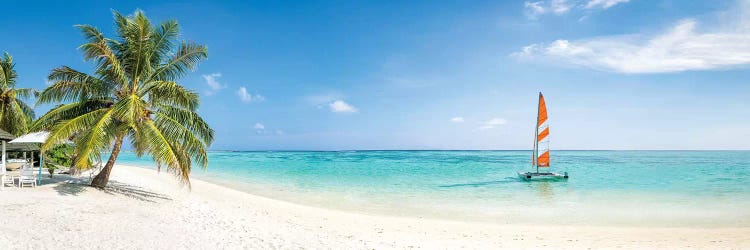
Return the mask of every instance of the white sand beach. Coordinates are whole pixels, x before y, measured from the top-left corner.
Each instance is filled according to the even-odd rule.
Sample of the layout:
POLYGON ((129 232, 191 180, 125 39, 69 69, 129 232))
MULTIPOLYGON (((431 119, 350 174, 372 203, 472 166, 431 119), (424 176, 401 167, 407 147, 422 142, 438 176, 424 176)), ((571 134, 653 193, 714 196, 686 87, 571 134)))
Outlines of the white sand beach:
POLYGON ((309 248, 320 249, 407 249, 412 248, 435 249, 547 248, 552 249, 609 248, 712 249, 750 249, 750 228, 646 228, 528 225, 502 225, 455 221, 370 215, 305 206, 254 195, 199 180, 192 180, 192 191, 181 188, 171 175, 148 169, 119 165, 113 171, 109 189, 104 191, 75 183, 75 179, 61 175, 56 178, 64 181, 43 185, 35 189, 6 187, 0 194, 0 249, 287 249, 309 248))

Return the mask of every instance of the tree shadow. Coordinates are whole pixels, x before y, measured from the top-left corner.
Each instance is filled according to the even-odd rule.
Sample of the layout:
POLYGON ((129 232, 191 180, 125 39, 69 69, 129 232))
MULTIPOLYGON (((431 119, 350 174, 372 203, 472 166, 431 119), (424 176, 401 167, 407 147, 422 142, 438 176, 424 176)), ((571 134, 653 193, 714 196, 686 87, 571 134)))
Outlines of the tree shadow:
POLYGON ((119 182, 110 180, 107 185, 107 187, 102 191, 111 195, 121 195, 125 196, 142 201, 154 203, 158 201, 168 201, 173 199, 163 194, 149 191, 141 187, 119 182))
POLYGON ((79 178, 68 175, 59 174, 52 177, 44 177, 40 179, 38 187, 39 186, 55 185, 52 187, 60 196, 67 196, 71 195, 75 196, 87 190, 86 189, 87 183, 79 178))
POLYGON ((79 183, 73 182, 66 182, 58 185, 52 188, 60 195, 63 196, 76 196, 83 192, 87 190, 87 185, 79 183))

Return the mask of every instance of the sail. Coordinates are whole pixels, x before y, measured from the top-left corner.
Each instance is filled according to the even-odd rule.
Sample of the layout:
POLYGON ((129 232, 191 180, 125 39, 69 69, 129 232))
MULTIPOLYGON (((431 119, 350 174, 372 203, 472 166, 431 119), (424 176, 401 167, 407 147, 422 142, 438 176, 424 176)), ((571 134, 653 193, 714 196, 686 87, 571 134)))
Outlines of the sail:
POLYGON ((538 167, 549 167, 550 163, 549 158, 549 129, 546 104, 543 96, 540 92, 539 97, 539 101, 537 123, 537 138, 536 162, 538 167))

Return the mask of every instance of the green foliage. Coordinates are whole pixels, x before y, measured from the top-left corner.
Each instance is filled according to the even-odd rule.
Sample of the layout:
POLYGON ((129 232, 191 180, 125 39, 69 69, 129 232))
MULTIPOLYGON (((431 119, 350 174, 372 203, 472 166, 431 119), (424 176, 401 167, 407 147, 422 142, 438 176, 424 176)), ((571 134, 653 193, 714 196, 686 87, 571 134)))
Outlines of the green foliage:
POLYGON ((45 163, 49 163, 69 167, 72 163, 72 157, 74 149, 74 146, 67 144, 59 144, 48 150, 44 154, 45 163))
POLYGON ((67 168, 71 167, 72 162, 72 158, 74 150, 74 146, 67 144, 61 144, 56 146, 44 152, 44 160, 45 166, 48 170, 51 177, 56 169, 67 168))
POLYGON ((86 169, 101 158, 103 151, 120 149, 112 148, 113 142, 121 138, 128 138, 131 146, 138 156, 149 155, 158 163, 165 166, 185 183, 189 184, 189 174, 194 162, 205 168, 207 164, 206 148, 212 143, 214 132, 196 111, 199 104, 198 94, 181 86, 178 81, 207 56, 207 47, 191 42, 178 40, 179 27, 176 21, 167 21, 154 26, 141 10, 128 17, 114 11, 117 38, 107 38, 95 27, 87 25, 78 25, 87 42, 80 46, 86 60, 94 63, 93 76, 66 66, 53 69, 48 78, 53 83, 38 96, 38 103, 56 103, 60 104, 38 119, 32 127, 36 130, 46 129, 51 131, 49 139, 42 147, 47 150, 68 139, 75 142, 75 165, 81 169, 86 169))
POLYGON ((8 132, 17 136, 28 132, 35 114, 32 108, 22 100, 36 94, 36 90, 25 88, 15 88, 17 78, 17 74, 14 68, 13 58, 6 52, 0 60, 0 128, 8 132))

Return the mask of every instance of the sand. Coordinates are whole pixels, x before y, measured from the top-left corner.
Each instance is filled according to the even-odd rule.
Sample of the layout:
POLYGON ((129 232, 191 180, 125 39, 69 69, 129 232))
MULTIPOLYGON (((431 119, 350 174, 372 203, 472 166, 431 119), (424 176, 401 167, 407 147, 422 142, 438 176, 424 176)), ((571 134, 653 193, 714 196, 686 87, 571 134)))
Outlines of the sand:
POLYGON ((76 183, 86 183, 88 176, 78 179, 62 175, 35 189, 7 187, 0 191, 0 249, 297 249, 302 248, 325 249, 455 249, 538 248, 561 249, 604 248, 647 249, 750 249, 750 228, 670 228, 526 225, 518 224, 499 225, 495 224, 364 214, 306 206, 254 195, 199 180, 192 180, 192 192, 180 187, 171 175, 148 169, 119 165, 114 168, 108 190, 100 190, 76 183))

